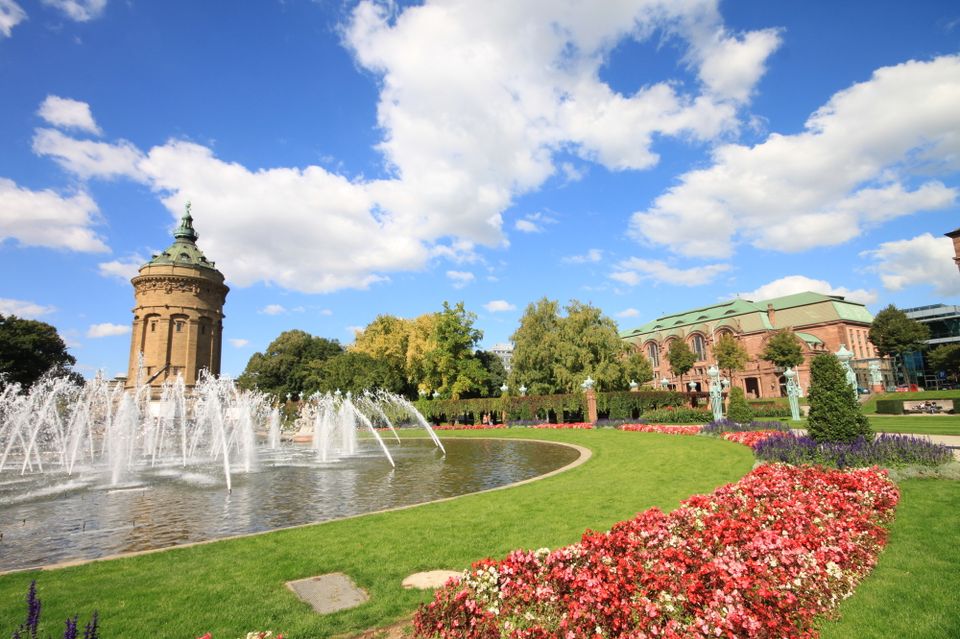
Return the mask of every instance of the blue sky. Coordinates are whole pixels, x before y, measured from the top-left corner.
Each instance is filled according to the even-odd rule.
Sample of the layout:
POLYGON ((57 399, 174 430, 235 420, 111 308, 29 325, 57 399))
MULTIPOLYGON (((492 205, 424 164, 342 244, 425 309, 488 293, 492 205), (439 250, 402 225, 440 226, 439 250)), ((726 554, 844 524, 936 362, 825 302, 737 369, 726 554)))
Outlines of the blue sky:
POLYGON ((83 373, 125 371, 133 297, 129 278, 149 255, 166 247, 185 203, 191 200, 201 247, 228 278, 223 372, 236 374, 281 331, 296 327, 346 343, 380 312, 412 317, 462 299, 477 316, 486 346, 509 339, 525 306, 541 297, 592 302, 626 329, 656 317, 740 295, 755 299, 806 290, 846 295, 872 308, 959 302, 960 280, 945 233, 960 226, 960 10, 954 2, 787 3, 690 1, 382 3, 296 0, 248 2, 73 0, 0 0, 0 310, 50 322, 66 337, 83 373))

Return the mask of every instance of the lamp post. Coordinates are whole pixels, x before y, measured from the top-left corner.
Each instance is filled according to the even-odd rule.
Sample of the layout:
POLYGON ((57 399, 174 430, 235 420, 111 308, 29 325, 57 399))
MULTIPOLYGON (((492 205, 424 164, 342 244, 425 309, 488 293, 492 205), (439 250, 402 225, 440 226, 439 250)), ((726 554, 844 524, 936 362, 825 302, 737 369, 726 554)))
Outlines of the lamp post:
POLYGON ((584 389, 585 394, 587 413, 587 421, 595 424, 597 421, 597 414, 596 395, 594 389, 595 381, 589 375, 580 386, 584 389))
POLYGON ((509 389, 508 385, 504 382, 500 388, 500 390, 502 395, 506 395, 509 389))
POLYGON ((635 392, 639 389, 639 385, 635 380, 631 379, 629 386, 631 392, 635 392))
POLYGON ((669 388, 670 380, 665 377, 660 380, 660 384, 663 390, 665 391, 669 388))
POLYGON ((588 377, 582 382, 581 387, 585 390, 590 390, 594 388, 595 382, 588 374, 588 377))
POLYGON ((850 385, 855 398, 857 395, 857 385, 856 376, 849 362, 853 359, 854 354, 846 348, 845 344, 841 344, 835 355, 839 361, 844 371, 847 383, 850 385))
POLYGON ((518 390, 521 396, 525 396, 528 389, 524 386, 526 385, 521 385, 518 390))
POLYGON ((723 417, 722 386, 720 378, 720 372, 716 365, 711 365, 707 372, 710 379, 709 386, 710 401, 714 420, 719 422, 723 417))
POLYGON ((791 413, 791 419, 794 421, 800 421, 799 404, 798 399, 800 392, 800 386, 798 382, 798 376, 796 371, 792 368, 788 368, 783 372, 786 379, 786 390, 791 413))
POLYGON ((432 395, 432 398, 435 400, 439 398, 440 396, 440 392, 437 390, 435 390, 432 395))

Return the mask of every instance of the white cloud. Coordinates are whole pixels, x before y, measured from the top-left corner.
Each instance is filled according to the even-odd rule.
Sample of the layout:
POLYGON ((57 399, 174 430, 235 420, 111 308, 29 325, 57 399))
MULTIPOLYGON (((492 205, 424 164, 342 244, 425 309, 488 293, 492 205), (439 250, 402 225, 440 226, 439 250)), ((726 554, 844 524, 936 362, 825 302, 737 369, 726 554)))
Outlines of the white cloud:
POLYGON ((0 0, 0 34, 6 37, 10 37, 14 27, 22 21, 27 19, 27 13, 13 0, 0 0))
POLYGON ((520 219, 515 222, 515 229, 522 232, 529 233, 540 233, 543 229, 534 222, 526 219, 520 219))
POLYGON ((104 179, 123 177, 143 179, 136 166, 144 158, 141 152, 129 142, 122 140, 114 144, 87 140, 78 140, 53 129, 38 129, 35 133, 32 146, 35 153, 42 156, 50 156, 66 170, 86 179, 93 177, 104 179))
POLYGON ((739 240, 761 248, 790 252, 843 243, 860 234, 862 228, 919 211, 945 208, 956 202, 957 190, 935 180, 922 181, 924 175, 937 171, 948 173, 960 169, 960 76, 960 56, 945 56, 926 62, 913 61, 876 70, 871 79, 837 93, 808 119, 804 132, 793 135, 772 134, 758 146, 724 145, 713 152, 713 166, 681 175, 680 183, 658 197, 650 208, 632 215, 631 234, 640 241, 665 245, 682 256, 728 257, 739 240))
POLYGON ((333 311, 331 309, 327 309, 325 308, 326 309, 322 309, 317 313, 322 316, 331 316, 333 315, 333 311))
POLYGON ((99 338, 117 336, 130 333, 132 329, 130 325, 124 325, 108 323, 92 324, 88 329, 86 335, 89 338, 99 338))
POLYGON ((877 301, 877 296, 875 292, 862 289, 850 289, 843 287, 836 287, 824 280, 819 280, 800 275, 789 275, 763 285, 752 291, 739 293, 736 295, 747 300, 756 301, 768 299, 810 291, 827 295, 836 295, 865 304, 871 304, 877 301))
POLYGON ((640 311, 634 308, 628 308, 621 311, 616 314, 617 317, 624 318, 631 318, 640 316, 640 311))
POLYGON ((539 233, 543 231, 545 225, 556 223, 556 220, 540 212, 527 214, 527 215, 515 222, 515 229, 522 232, 529 233, 539 233))
POLYGON ((241 338, 229 338, 228 341, 233 347, 238 348, 243 348, 249 344, 249 340, 241 338))
POLYGON ((62 128, 70 128, 98 135, 102 132, 93 117, 88 103, 52 95, 48 95, 38 110, 38 115, 51 125, 62 128))
POLYGON ((482 305, 490 313, 512 311, 516 309, 516 306, 504 300, 494 300, 482 305))
POLYGON ((586 254, 580 255, 576 255, 563 258, 562 262, 575 264, 588 263, 596 263, 601 261, 604 250, 593 248, 588 250, 586 254))
POLYGON ((11 238, 26 246, 36 246, 85 252, 106 252, 110 250, 92 228, 99 218, 99 208, 87 193, 81 192, 69 197, 64 197, 50 190, 34 191, 20 187, 11 180, 0 177, 0 241, 11 238))
POLYGON ((98 264, 98 271, 101 276, 116 278, 128 284, 131 279, 137 275, 141 266, 146 263, 149 259, 139 255, 135 254, 128 257, 104 262, 98 264))
MULTIPOLYGON (((423 269, 437 256, 460 263, 478 260, 474 246, 505 246, 503 214, 518 197, 536 190, 560 170, 571 180, 582 170, 569 161, 570 154, 613 170, 648 168, 658 161, 651 147, 654 139, 671 136, 698 143, 739 128, 738 108, 763 71, 764 47, 772 51, 776 39, 728 32, 713 0, 681 4, 664 0, 627 0, 598 12, 591 4, 569 0, 546 3, 449 1, 391 10, 368 0, 355 6, 343 37, 359 64, 379 76, 378 121, 387 177, 371 180, 341 176, 319 166, 253 169, 216 157, 210 148, 176 139, 144 151, 122 140, 111 143, 74 139, 50 128, 36 131, 34 149, 84 179, 126 176, 152 187, 175 217, 190 198, 206 255, 229 266, 230 282, 242 286, 260 282, 312 293, 367 287, 387 279, 387 273, 423 269), (628 38, 643 42, 654 55, 676 58, 650 67, 643 89, 621 96, 599 78, 615 46, 628 38), (707 63, 717 55, 726 60, 721 73, 707 63), (700 83, 685 90, 688 74, 696 73, 700 83), (651 74, 675 62, 675 72, 651 74), (658 47, 664 37, 680 46, 658 47), (737 42, 751 54, 735 51, 737 42)), ((521 227, 542 229, 547 219, 527 216, 521 227)), ((99 5, 72 3, 94 14, 99 5)))
POLYGON ((57 309, 53 306, 47 306, 28 301, 5 298, 0 298, 0 314, 5 315, 14 315, 22 318, 35 319, 41 316, 49 314, 57 309))
POLYGON ((107 0, 43 0, 43 3, 57 9, 63 13, 69 18, 78 22, 84 22, 89 21, 98 17, 102 14, 107 4, 107 0))
POLYGON ((563 162, 560 166, 561 171, 562 171, 567 182, 576 182, 581 180, 586 175, 587 171, 585 168, 583 169, 577 167, 573 164, 569 162, 563 162))
POLYGON ((645 281, 683 286, 698 286, 711 283, 718 275, 730 270, 730 264, 713 264, 683 269, 672 267, 664 261, 639 258, 634 257, 618 262, 615 266, 614 272, 610 274, 610 278, 628 285, 633 286, 645 281))
POLYGON ((258 311, 259 313, 269 315, 277 315, 287 313, 288 311, 285 307, 279 304, 269 304, 258 311))
POLYGON ((446 273, 447 278, 451 280, 453 283, 454 288, 459 289, 463 288, 475 280, 475 275, 471 272, 448 270, 446 273))
POLYGON ((945 237, 935 237, 928 232, 913 238, 881 243, 877 249, 862 252, 861 256, 875 260, 872 270, 878 272, 885 289, 895 291, 914 286, 933 286, 938 295, 947 296, 960 295, 960 275, 953 260, 955 255, 952 240, 945 237))

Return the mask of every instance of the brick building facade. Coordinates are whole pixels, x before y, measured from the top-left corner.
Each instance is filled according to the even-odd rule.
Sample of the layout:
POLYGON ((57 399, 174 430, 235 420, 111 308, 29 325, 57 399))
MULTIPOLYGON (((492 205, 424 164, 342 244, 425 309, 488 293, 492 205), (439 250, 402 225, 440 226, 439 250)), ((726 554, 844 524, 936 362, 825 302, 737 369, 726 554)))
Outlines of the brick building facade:
MULTIPOLYGON (((791 329, 801 340, 806 361, 798 367, 798 380, 805 395, 809 382, 809 364, 812 357, 823 352, 836 352, 843 343, 854 355, 852 363, 861 386, 868 386, 868 368, 870 361, 882 361, 868 336, 873 317, 864 305, 841 297, 806 292, 757 302, 740 299, 660 317, 637 328, 622 332, 620 336, 645 354, 653 365, 655 385, 665 378, 670 388, 679 389, 679 379, 671 373, 667 355, 671 345, 677 341, 684 341, 697 356, 697 361, 692 370, 683 377, 684 387, 692 380, 700 390, 707 390, 709 382, 707 370, 715 361, 712 350, 714 342, 725 333, 732 335, 746 348, 749 360, 744 370, 734 373, 731 383, 744 389, 748 398, 778 397, 784 394, 785 379, 773 365, 760 357, 768 339, 776 330, 791 329)), ((889 377, 889 366, 882 362, 885 378, 889 377)))

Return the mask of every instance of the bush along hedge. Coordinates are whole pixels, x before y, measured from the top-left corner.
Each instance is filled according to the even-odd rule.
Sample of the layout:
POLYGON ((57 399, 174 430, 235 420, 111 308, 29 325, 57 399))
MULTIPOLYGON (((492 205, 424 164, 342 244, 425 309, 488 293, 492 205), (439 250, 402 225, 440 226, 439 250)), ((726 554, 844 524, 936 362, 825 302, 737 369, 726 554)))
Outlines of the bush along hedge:
POLYGON ((743 389, 739 387, 731 387, 729 394, 729 398, 727 416, 730 420, 741 423, 747 423, 753 420, 754 412, 747 403, 743 389))
POLYGON ((704 424, 712 418, 712 412, 707 409, 678 407, 680 408, 668 408, 670 407, 649 411, 643 414, 643 421, 649 423, 690 424, 704 424))
POLYGON ((901 415, 904 413, 903 402, 902 400, 893 400, 888 399, 884 400, 876 400, 876 412, 879 414, 886 414, 901 415))
POLYGON ((853 390, 847 383, 842 365, 834 354, 826 353, 815 357, 811 364, 811 382, 809 396, 808 432, 813 439, 822 442, 835 442, 852 441, 860 437, 869 437, 873 432, 866 417, 862 412, 853 390))
POLYGON ((789 405, 781 402, 748 402, 748 405, 752 411, 754 418, 770 418, 791 417, 789 405))
POLYGON ((818 442, 811 437, 790 434, 780 437, 773 437, 757 442, 752 446, 756 455, 760 460, 795 464, 816 464, 838 468, 871 466, 900 467, 911 465, 934 467, 947 463, 952 459, 951 451, 944 445, 934 443, 927 439, 905 435, 882 434, 874 438, 859 437, 851 442, 818 442))
POLYGON ((450 639, 583 639, 599 637, 814 637, 814 617, 834 609, 872 568, 887 538, 887 527, 899 498, 898 490, 882 470, 843 471, 767 464, 708 496, 693 496, 668 515, 654 508, 603 533, 587 531, 579 543, 555 550, 514 551, 501 561, 483 560, 436 592, 433 601, 420 607, 413 621, 416 637, 450 639))

